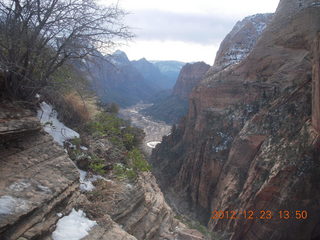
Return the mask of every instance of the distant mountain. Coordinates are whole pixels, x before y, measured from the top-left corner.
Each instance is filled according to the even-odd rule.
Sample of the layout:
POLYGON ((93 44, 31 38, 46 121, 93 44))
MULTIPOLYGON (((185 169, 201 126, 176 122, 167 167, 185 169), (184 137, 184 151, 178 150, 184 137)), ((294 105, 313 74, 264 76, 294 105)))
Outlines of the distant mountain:
POLYGON ((172 88, 175 84, 181 69, 187 63, 176 61, 157 61, 153 60, 155 61, 149 61, 152 63, 159 69, 161 73, 167 77, 167 86, 170 88, 172 88))
POLYGON ((101 99, 101 101, 107 103, 114 102, 118 104, 122 107, 127 107, 142 101, 145 102, 149 102, 156 96, 166 97, 171 90, 177 78, 179 70, 184 63, 173 61, 158 62, 159 67, 143 58, 136 61, 130 61, 125 52, 118 50, 112 54, 104 56, 99 52, 97 50, 95 58, 94 56, 73 64, 85 74, 90 81, 93 89, 101 99))
POLYGON ((114 102, 118 104, 122 107, 133 105, 141 101, 148 101, 159 89, 151 83, 148 82, 144 77, 133 65, 129 60, 127 56, 124 52, 118 50, 114 54, 105 56, 100 55, 100 57, 91 57, 89 61, 85 61, 81 64, 86 65, 81 69, 86 69, 87 73, 92 85, 93 90, 94 90, 103 102, 114 102))
POLYGON ((202 62, 197 62, 191 64, 187 63, 181 70, 178 78, 171 94, 166 97, 161 98, 157 97, 153 102, 154 104, 150 107, 145 109, 143 112, 148 115, 156 119, 164 121, 168 123, 175 123, 188 112, 188 98, 192 90, 203 78, 210 67, 210 66, 202 62))
MULTIPOLYGON (((156 88, 160 90, 173 88, 171 83, 172 79, 161 73, 161 72, 158 67, 155 66, 155 65, 148 61, 144 58, 141 59, 136 61, 131 61, 131 63, 142 75, 148 83, 153 85, 156 88)), ((173 80, 176 81, 176 79, 173 80)))

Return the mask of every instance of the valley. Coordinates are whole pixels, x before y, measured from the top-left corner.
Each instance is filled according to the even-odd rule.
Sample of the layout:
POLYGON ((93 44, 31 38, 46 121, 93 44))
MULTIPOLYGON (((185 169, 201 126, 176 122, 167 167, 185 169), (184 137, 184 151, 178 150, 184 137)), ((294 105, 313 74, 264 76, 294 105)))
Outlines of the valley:
POLYGON ((120 109, 119 114, 120 117, 131 122, 131 124, 138 128, 143 129, 145 133, 145 137, 143 141, 143 148, 145 152, 150 156, 152 149, 154 149, 157 144, 161 143, 163 136, 169 135, 171 130, 171 126, 161 121, 156 121, 147 116, 144 115, 141 111, 153 104, 144 104, 140 103, 133 106, 124 109, 120 109))
MULTIPOLYGON (((272 12, 243 14, 239 6, 254 7, 247 0, 237 1, 225 6, 228 11, 224 12, 209 1, 198 0, 205 5, 185 1, 177 13, 172 1, 169 7, 170 13, 162 9, 138 9, 123 22, 127 14, 119 5, 104 5, 98 1, 36 0, 11 0, 0 3, 0 144, 0 240, 320 240, 320 0, 276 0, 277 7, 272 12), (144 43, 142 47, 132 41, 135 48, 121 45, 122 40, 130 42, 135 37, 144 43), (199 54, 215 56, 212 66, 198 58, 199 54), (220 46, 211 52, 206 51, 208 46, 220 46), (214 11, 209 14, 210 5, 214 5, 214 11), (187 12, 188 6, 196 12, 187 12)), ((266 0, 257 4, 265 7, 266 0)))

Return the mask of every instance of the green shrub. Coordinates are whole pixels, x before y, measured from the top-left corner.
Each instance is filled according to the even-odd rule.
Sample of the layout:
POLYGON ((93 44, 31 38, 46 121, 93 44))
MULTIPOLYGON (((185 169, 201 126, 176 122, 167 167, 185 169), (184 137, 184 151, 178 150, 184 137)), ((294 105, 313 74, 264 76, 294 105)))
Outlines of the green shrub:
POLYGON ((81 139, 76 137, 76 138, 71 139, 70 142, 74 145, 78 147, 80 147, 81 143, 81 139))
POLYGON ((94 171, 100 174, 105 174, 105 170, 103 169, 105 166, 105 164, 96 162, 92 163, 91 163, 89 167, 94 171))
POLYGON ((135 148, 128 152, 128 161, 129 163, 135 171, 140 172, 149 171, 151 170, 151 166, 150 165, 145 159, 143 155, 139 149, 135 148))
POLYGON ((96 155, 94 154, 90 154, 91 162, 89 166, 92 171, 93 169, 93 171, 102 175, 103 174, 105 174, 105 169, 104 171, 105 164, 104 160, 100 158, 96 155))
POLYGON ((124 179, 135 180, 138 176, 138 172, 150 171, 151 167, 144 157, 140 150, 136 148, 133 149, 127 153, 127 164, 116 164, 114 168, 114 171, 116 175, 119 179, 124 179))
POLYGON ((127 179, 131 180, 135 180, 137 177, 137 173, 131 168, 129 168, 122 164, 116 164, 114 167, 114 171, 117 177, 118 178, 122 180, 127 179))

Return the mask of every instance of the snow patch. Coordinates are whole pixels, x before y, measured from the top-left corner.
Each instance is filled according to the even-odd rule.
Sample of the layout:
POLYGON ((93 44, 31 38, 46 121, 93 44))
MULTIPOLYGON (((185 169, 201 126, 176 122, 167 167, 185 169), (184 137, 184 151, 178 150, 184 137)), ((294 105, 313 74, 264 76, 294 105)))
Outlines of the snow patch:
POLYGON ((80 149, 84 151, 88 151, 88 148, 84 146, 80 146, 80 149))
POLYGON ((52 236, 53 240, 79 240, 83 238, 88 235, 91 228, 97 224, 96 221, 93 221, 87 218, 84 212, 81 210, 75 211, 77 210, 73 209, 69 215, 62 218, 58 221, 56 230, 52 233, 52 236))
POLYGON ((27 201, 20 198, 15 198, 11 196, 7 195, 0 197, 0 215, 8 215, 27 210, 28 206, 28 202, 27 201))
POLYGON ((41 110, 38 110, 37 115, 39 119, 42 124, 45 124, 44 129, 46 132, 50 134, 59 145, 63 146, 63 142, 69 139, 75 138, 79 138, 80 136, 78 133, 71 129, 67 127, 61 122, 57 119, 58 113, 54 110, 53 110, 52 106, 46 103, 47 102, 43 102, 40 104, 41 110))
POLYGON ((161 143, 160 141, 151 141, 153 142, 149 142, 148 141, 147 146, 151 148, 155 148, 156 146, 157 145, 161 143))
POLYGON ((95 188, 93 184, 93 182, 98 181, 96 180, 102 179, 106 181, 109 181, 103 177, 98 175, 93 175, 91 178, 87 177, 87 172, 79 169, 78 170, 80 174, 80 190, 83 191, 91 191, 95 188))

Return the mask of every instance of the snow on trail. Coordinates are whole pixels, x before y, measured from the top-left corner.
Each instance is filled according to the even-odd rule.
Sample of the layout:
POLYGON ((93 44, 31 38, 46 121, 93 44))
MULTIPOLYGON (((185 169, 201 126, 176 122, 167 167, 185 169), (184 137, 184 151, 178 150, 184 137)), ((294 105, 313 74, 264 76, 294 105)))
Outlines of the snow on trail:
POLYGON ((73 209, 69 215, 62 218, 58 221, 56 229, 52 234, 52 236, 53 240, 79 240, 83 238, 89 234, 90 229, 96 225, 97 225, 96 221, 93 221, 87 218, 85 213, 81 210, 75 211, 77 210, 73 209))
POLYGON ((50 134, 59 145, 63 146, 64 141, 74 138, 78 138, 80 137, 79 133, 78 133, 71 129, 66 126, 61 122, 57 119, 58 113, 54 110, 53 110, 52 106, 46 103, 47 102, 43 102, 40 104, 41 110, 38 110, 37 115, 41 123, 45 125, 44 128, 45 131, 50 134))

